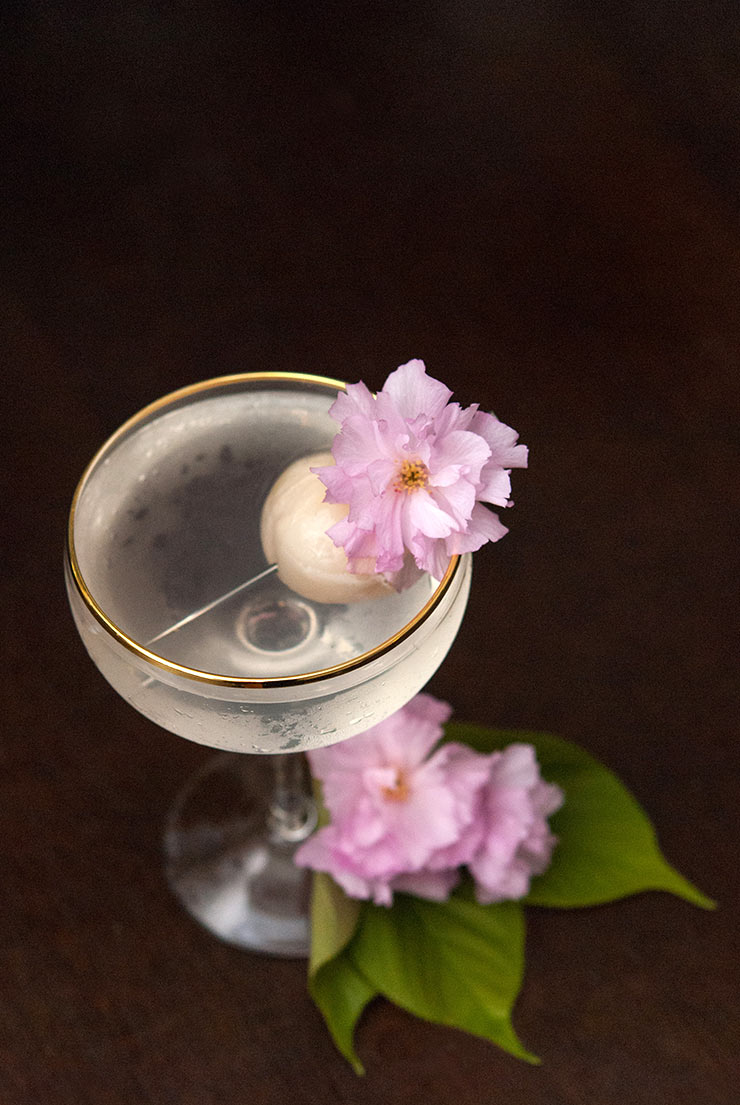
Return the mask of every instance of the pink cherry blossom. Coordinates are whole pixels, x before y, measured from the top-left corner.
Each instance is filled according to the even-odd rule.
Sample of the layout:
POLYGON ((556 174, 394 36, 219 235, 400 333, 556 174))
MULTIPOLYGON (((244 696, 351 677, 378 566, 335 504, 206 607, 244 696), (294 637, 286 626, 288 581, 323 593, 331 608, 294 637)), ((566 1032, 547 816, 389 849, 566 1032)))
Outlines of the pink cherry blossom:
POLYGON ((489 783, 483 794, 481 817, 484 826, 481 841, 468 866, 476 882, 476 897, 482 903, 521 898, 528 892, 532 876, 543 873, 549 865, 557 838, 549 830, 547 818, 563 804, 564 796, 559 787, 544 782, 541 778, 533 746, 514 742, 501 752, 494 755, 489 783))
POLYGON ((322 784, 324 804, 332 820, 302 845, 296 856, 297 864, 329 873, 348 895, 390 905, 396 891, 436 900, 445 900, 467 866, 474 878, 477 898, 482 904, 526 895, 532 876, 546 870, 556 841, 545 819, 563 803, 562 791, 542 780, 532 746, 514 743, 502 751, 484 755, 456 742, 438 745, 451 708, 428 695, 421 693, 390 718, 348 741, 308 753, 312 771, 322 784))
MULTIPOLYGON (((486 759, 465 746, 451 743, 434 750, 442 735, 442 723, 450 716, 449 706, 423 693, 385 721, 346 742, 309 752, 312 771, 322 782, 324 804, 331 816, 331 823, 314 834, 297 852, 296 863, 329 872, 351 897, 372 898, 380 904, 390 904, 394 890, 407 888, 406 877, 426 871, 417 891, 425 896, 446 897, 457 878, 448 870, 461 862, 456 851, 452 863, 446 859, 435 868, 429 863, 446 849, 458 849, 480 809, 477 795, 488 779, 490 767, 486 759)), ((480 842, 477 832, 470 845, 480 842)))
POLYGON ((452 393, 440 382, 428 376, 423 361, 413 359, 390 374, 382 390, 374 397, 363 383, 351 385, 337 399, 329 413, 341 424, 332 448, 335 465, 315 469, 327 489, 326 500, 349 505, 347 517, 327 531, 335 544, 344 548, 351 570, 367 572, 370 564, 378 573, 399 573, 410 556, 418 568, 440 578, 452 555, 476 550, 487 541, 496 541, 507 532, 496 514, 482 504, 510 506, 510 469, 527 465, 527 447, 517 444, 517 432, 474 406, 466 408, 449 401, 452 393))

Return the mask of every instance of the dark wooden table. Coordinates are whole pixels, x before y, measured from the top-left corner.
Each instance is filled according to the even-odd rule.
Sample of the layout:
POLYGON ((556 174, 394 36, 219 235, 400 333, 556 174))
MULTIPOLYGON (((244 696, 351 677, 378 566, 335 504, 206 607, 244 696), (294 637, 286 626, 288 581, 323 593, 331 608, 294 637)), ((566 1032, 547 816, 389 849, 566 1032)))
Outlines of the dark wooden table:
POLYGON ((2 347, 5 416, 2 495, 3 731, 0 759, 0 1082, 1 1105, 224 1105, 334 1102, 535 1105, 727 1105, 736 1100, 738 847, 737 680, 731 628, 735 588, 740 252, 740 20, 733 5, 696 0, 400 4, 182 2, 15 2, 0 15, 3 83, 11 104, 2 121, 2 347), (89 663, 70 621, 60 577, 67 505, 82 467, 109 432, 149 400, 200 377, 267 367, 314 371, 378 386, 392 368, 417 355, 467 403, 478 400, 518 428, 531 449, 531 469, 517 475, 510 536, 477 556, 472 603, 456 644, 429 689, 453 703, 458 718, 500 726, 546 728, 582 743, 619 773, 651 814, 668 857, 722 905, 711 914, 659 893, 583 912, 530 911, 527 978, 514 1016, 519 1035, 544 1061, 532 1069, 479 1040, 422 1023, 383 1003, 372 1005, 357 1034, 368 1076, 358 1080, 336 1053, 306 993, 304 963, 267 960, 218 944, 179 911, 160 873, 160 829, 171 795, 209 752, 156 729, 120 700, 89 663))

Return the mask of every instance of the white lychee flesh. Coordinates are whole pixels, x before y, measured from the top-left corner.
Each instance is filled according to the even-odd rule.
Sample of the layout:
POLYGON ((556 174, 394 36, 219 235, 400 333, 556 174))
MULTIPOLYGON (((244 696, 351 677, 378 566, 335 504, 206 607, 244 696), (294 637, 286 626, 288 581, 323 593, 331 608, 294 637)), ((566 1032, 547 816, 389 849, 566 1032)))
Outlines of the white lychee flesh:
POLYGON ((303 597, 319 603, 348 603, 365 601, 386 596, 394 590, 391 585, 382 575, 350 573, 345 552, 327 536, 327 530, 347 514, 348 506, 324 502, 325 488, 319 478, 309 469, 333 464, 333 456, 329 452, 312 455, 295 461, 278 478, 266 498, 261 515, 261 538, 263 550, 268 562, 277 564, 279 578, 292 590, 303 597))

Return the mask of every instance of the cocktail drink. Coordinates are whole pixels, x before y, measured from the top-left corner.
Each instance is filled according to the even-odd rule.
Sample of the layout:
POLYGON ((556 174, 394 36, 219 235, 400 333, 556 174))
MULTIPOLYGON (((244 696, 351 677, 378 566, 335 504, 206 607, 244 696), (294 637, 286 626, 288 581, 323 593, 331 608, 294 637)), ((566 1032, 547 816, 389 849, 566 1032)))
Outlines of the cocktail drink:
POLYGON ((270 753, 275 779, 266 802, 254 794, 255 757, 218 756, 180 796, 166 833, 169 881, 190 912, 225 940, 278 954, 301 954, 307 945, 306 875, 292 865, 292 849, 313 829, 313 806, 305 785, 302 751, 343 740, 384 719, 411 698, 429 679, 451 646, 463 616, 470 584, 470 556, 453 556, 440 580, 425 574, 408 590, 361 602, 316 602, 292 591, 265 559, 260 538, 261 509, 273 483, 295 459, 329 449, 337 427, 327 413, 343 383, 318 377, 276 372, 238 375, 209 380, 171 394, 141 411, 112 436, 90 463, 76 491, 70 516, 66 565, 67 589, 77 629, 93 661, 117 692, 145 716, 174 734, 231 753, 270 753))

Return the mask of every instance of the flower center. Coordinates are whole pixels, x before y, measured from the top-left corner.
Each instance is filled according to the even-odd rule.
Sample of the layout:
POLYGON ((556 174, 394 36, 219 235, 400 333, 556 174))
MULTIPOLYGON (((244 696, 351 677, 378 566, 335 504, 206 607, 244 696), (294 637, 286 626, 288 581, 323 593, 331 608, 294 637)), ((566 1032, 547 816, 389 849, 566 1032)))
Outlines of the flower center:
POLYGON ((394 486, 397 491, 405 491, 409 493, 424 488, 428 482, 429 472, 425 464, 418 459, 412 460, 407 459, 401 463, 394 486))
POLYGON ((391 802, 404 802, 410 797, 410 787, 403 770, 397 770, 395 784, 392 786, 381 787, 381 792, 384 799, 391 802))

